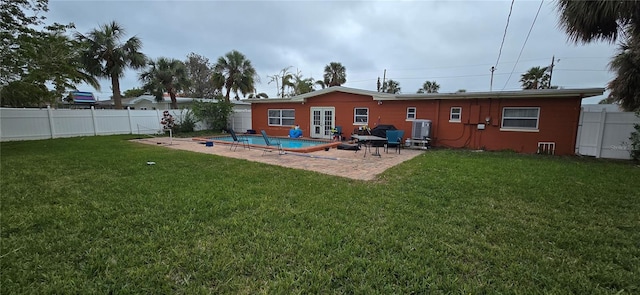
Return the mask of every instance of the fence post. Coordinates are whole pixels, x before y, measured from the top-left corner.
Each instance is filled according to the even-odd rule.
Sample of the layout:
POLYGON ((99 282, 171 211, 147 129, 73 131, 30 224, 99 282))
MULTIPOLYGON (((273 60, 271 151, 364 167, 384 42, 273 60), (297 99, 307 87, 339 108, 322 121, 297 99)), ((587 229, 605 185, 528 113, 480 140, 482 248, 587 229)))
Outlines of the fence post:
POLYGON ((605 109, 603 108, 601 112, 600 120, 598 130, 598 134, 596 146, 596 158, 600 158, 601 156, 603 139, 604 137, 604 132, 607 114, 605 109))
POLYGON ((131 114, 131 110, 129 106, 127 108, 127 112, 129 123, 130 134, 134 134, 133 131, 133 126, 132 126, 133 124, 131 114))
POLYGON ((584 117, 583 119, 584 111, 584 107, 581 107, 578 124, 577 131, 575 149, 574 154, 579 156, 580 152, 580 148, 582 144, 581 140, 583 128, 582 128, 584 117))
POLYGON ((50 106, 47 106, 47 111, 50 130, 51 137, 53 140, 55 133, 54 122, 52 109, 51 108, 50 106))
POLYGON ((97 120, 95 112, 94 106, 91 106, 91 112, 92 120, 93 124, 94 136, 96 136, 98 135, 97 128, 97 120))
POLYGON ((160 110, 156 108, 157 120, 158 121, 156 121, 159 127, 159 129, 158 130, 163 133, 164 133, 163 125, 161 124, 161 120, 162 118, 160 110))

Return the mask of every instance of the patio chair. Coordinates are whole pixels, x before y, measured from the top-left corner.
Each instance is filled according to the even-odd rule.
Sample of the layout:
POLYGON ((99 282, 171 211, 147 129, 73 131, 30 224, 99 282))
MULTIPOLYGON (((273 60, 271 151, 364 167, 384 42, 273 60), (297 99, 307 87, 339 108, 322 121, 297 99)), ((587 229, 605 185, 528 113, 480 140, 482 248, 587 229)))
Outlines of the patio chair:
POLYGON ((235 151, 240 143, 244 144, 243 145, 243 148, 249 148, 250 150, 249 139, 243 136, 238 136, 233 129, 228 129, 229 132, 232 137, 233 141, 230 147, 230 151, 233 147, 234 151, 235 151))
MULTIPOLYGON (((271 139, 267 135, 265 130, 261 130, 261 133, 264 139, 265 143, 267 147, 273 147, 277 148, 279 156, 285 154, 285 151, 283 149, 279 139, 275 138, 271 139)), ((267 148, 263 150, 263 156, 266 152, 270 152, 274 150, 272 149, 267 148)))
POLYGON ((386 132, 387 142, 385 148, 386 152, 388 153, 389 146, 390 147, 396 147, 397 152, 400 154, 400 150, 402 146, 402 143, 404 134, 404 130, 387 130, 386 132))

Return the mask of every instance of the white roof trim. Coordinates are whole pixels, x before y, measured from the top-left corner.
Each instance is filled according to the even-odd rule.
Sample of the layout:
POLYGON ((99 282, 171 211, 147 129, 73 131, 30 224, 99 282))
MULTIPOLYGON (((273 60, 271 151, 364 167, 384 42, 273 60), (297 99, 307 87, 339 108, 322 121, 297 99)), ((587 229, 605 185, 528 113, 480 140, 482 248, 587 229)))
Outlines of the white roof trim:
POLYGON ((339 86, 335 86, 292 97, 285 98, 255 99, 245 99, 241 101, 249 103, 303 103, 310 98, 334 92, 342 92, 370 96, 376 101, 380 101, 384 100, 391 101, 420 100, 466 99, 508 98, 531 98, 554 97, 573 97, 577 96, 584 98, 602 95, 604 92, 604 88, 559 89, 520 90, 516 91, 469 92, 443 93, 405 94, 391 94, 345 87, 339 86))
POLYGON ((241 101, 252 103, 278 103, 286 102, 299 103, 306 102, 307 99, 318 96, 330 93, 336 92, 340 92, 370 96, 374 97, 374 100, 392 99, 395 95, 394 94, 382 93, 374 91, 351 88, 339 86, 334 86, 323 89, 302 94, 297 96, 284 98, 250 99, 245 99, 241 101))
POLYGON ((529 90, 507 91, 479 92, 467 92, 445 93, 406 94, 400 94, 391 99, 382 99, 385 100, 426 100, 449 99, 470 99, 493 98, 531 98, 554 97, 572 97, 579 96, 584 98, 601 95, 604 93, 604 88, 583 88, 579 89, 545 89, 529 90))

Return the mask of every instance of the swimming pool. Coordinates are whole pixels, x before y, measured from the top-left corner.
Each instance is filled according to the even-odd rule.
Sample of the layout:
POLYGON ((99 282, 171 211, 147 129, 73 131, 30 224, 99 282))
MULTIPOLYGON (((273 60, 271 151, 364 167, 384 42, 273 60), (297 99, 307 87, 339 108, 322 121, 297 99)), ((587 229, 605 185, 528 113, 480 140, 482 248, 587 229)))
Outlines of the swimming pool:
MULTIPOLYGON (((335 147, 341 143, 339 142, 335 142, 307 139, 300 139, 277 137, 270 137, 270 141, 279 141, 282 146, 283 150, 288 151, 305 153, 317 151, 335 147)), ((247 138, 250 146, 258 148, 273 148, 271 147, 267 147, 263 137, 254 135, 243 135, 244 138, 247 138)), ((193 139, 201 142, 212 141, 217 143, 228 144, 233 143, 233 138, 230 136, 215 136, 217 137, 205 138, 195 138, 193 139)))

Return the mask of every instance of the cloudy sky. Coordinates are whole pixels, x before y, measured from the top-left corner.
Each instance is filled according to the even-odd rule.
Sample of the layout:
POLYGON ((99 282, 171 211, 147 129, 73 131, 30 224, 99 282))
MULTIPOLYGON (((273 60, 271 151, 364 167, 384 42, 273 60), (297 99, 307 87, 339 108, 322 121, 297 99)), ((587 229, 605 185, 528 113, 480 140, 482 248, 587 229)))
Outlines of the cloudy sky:
MULTIPOLYGON (((321 79, 325 65, 334 61, 342 63, 347 68, 347 87, 375 90, 377 78, 382 77, 386 68, 386 78, 398 81, 403 93, 415 93, 427 79, 441 85, 440 92, 454 92, 461 88, 470 91, 489 91, 491 78, 490 67, 495 66, 493 90, 520 90, 520 75, 533 66, 549 66, 554 55, 556 60, 551 83, 566 88, 604 87, 614 76, 608 69, 608 63, 615 50, 615 44, 599 43, 584 45, 571 43, 558 25, 558 16, 554 1, 535 1, 515 0, 500 57, 499 53, 512 1, 217 1, 211 0, 189 1, 70 1, 50 0, 47 22, 74 23, 78 32, 85 33, 102 24, 116 20, 127 30, 128 37, 135 35, 143 41, 142 51, 151 58, 168 57, 184 60, 191 51, 213 60, 234 49, 243 53, 251 60, 262 80, 256 89, 275 98, 277 89, 274 83, 269 84, 269 76, 288 66, 298 70, 306 77, 321 79), (541 9, 533 27, 534 19, 541 3, 541 9)), ((122 90, 141 86, 137 72, 129 70, 121 81, 122 90)), ((111 94, 109 80, 102 80, 102 91, 97 94, 100 99, 108 99, 111 94)), ((583 103, 597 103, 600 98, 585 99, 583 103)), ((79 90, 94 91, 89 86, 79 90)))

